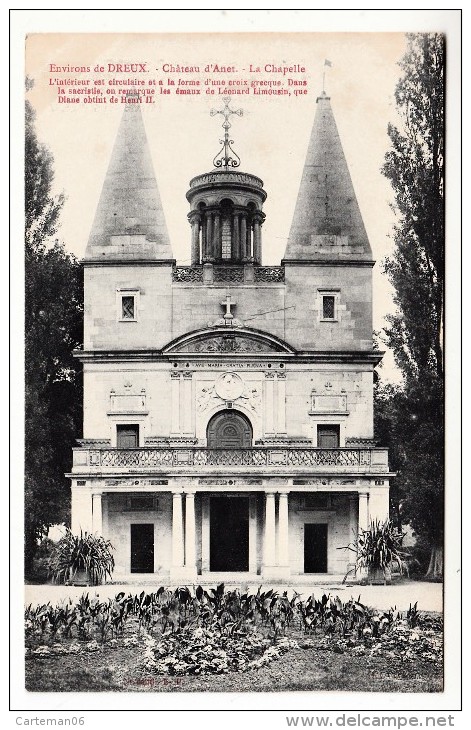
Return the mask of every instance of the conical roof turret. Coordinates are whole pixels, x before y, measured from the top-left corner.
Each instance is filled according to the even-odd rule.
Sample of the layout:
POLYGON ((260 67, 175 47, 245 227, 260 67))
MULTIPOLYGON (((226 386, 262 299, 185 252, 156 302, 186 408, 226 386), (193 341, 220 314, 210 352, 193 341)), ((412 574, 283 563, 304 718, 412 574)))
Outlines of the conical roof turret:
POLYGON ((290 232, 284 257, 285 261, 320 261, 345 259, 371 260, 371 250, 333 114, 329 98, 324 91, 317 101, 317 107, 290 232))
POLYGON ((126 104, 110 160, 86 250, 85 260, 172 260, 173 256, 158 188, 151 159, 140 107, 139 95, 130 94, 127 98, 126 104))

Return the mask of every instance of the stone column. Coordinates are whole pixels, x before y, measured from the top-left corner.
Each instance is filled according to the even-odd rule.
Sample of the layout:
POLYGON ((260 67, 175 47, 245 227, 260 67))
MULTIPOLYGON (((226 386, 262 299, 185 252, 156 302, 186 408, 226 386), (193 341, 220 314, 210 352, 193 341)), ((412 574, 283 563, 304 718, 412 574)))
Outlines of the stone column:
POLYGON ((247 219, 247 223, 246 244, 246 257, 248 261, 253 261, 252 240, 252 225, 250 219, 247 219))
POLYGON ((242 214, 241 218, 240 227, 240 249, 241 259, 244 261, 247 257, 247 220, 246 215, 242 214))
POLYGON ((222 242, 221 237, 220 214, 215 212, 214 218, 213 241, 213 255, 217 261, 218 260, 222 259, 222 242))
POLYGON ((284 569, 288 576, 290 572, 289 551, 289 524, 288 501, 288 492, 279 492, 279 508, 278 531, 278 562, 280 569, 284 569))
POLYGON ((199 231, 200 227, 199 218, 194 217, 191 222, 191 265, 200 264, 200 254, 199 235, 199 231))
POLYGON ((171 433, 175 435, 180 434, 180 374, 177 372, 171 372, 171 406, 172 410, 171 417, 171 433))
POLYGON ((207 260, 211 262, 214 260, 214 245, 212 231, 213 218, 211 213, 206 213, 206 232, 207 254, 207 260))
POLYGON ((96 493, 92 495, 92 528, 93 532, 99 535, 103 534, 102 502, 102 493, 96 493))
POLYGON ((389 489, 388 484, 384 485, 372 487, 369 496, 368 504, 369 508, 369 520, 370 524, 374 520, 381 522, 385 522, 389 516, 389 489))
POLYGON ((202 532, 202 546, 201 550, 202 558, 202 573, 209 571, 210 565, 210 498, 208 494, 202 494, 202 524, 201 528, 202 532))
POLYGON ((275 493, 266 492, 265 517, 265 521, 263 559, 263 573, 264 577, 269 577, 272 573, 275 566, 275 562, 276 558, 275 553, 275 548, 276 544, 275 537, 275 493))
POLYGON ((359 492, 358 499, 359 499, 358 522, 358 529, 360 533, 363 530, 367 530, 369 525, 368 506, 368 492, 359 492))
POLYGON ((208 260, 208 248, 207 233, 206 220, 206 216, 204 213, 201 219, 201 237, 202 259, 203 263, 208 260))
POLYGON ((257 503, 255 495, 251 495, 249 498, 249 573, 256 574, 257 570, 257 503))
POLYGON ((286 373, 277 373, 277 433, 282 434, 286 434, 286 373))
POLYGON ((186 492, 186 498, 185 521, 185 566, 188 577, 196 577, 197 570, 196 567, 196 534, 195 511, 195 492, 186 492))
POLYGON ((182 500, 182 493, 174 492, 172 495, 173 504, 172 505, 172 573, 181 574, 184 563, 184 546, 183 523, 182 500))
MULTIPOLYGON (((358 519, 357 514, 358 498, 356 493, 351 493, 348 495, 349 505, 349 530, 347 544, 351 544, 355 539, 358 529, 358 519)), ((355 567, 355 557, 353 552, 350 551, 346 551, 345 558, 346 562, 345 573, 348 571, 353 571, 355 567)))
MULTIPOLYGON (((360 534, 362 530, 367 530, 369 525, 368 506, 368 493, 364 492, 359 492, 358 499, 358 534, 360 534)), ((356 579, 361 579, 365 577, 367 573, 367 569, 363 568, 356 571, 356 579)))
POLYGON ((274 379, 275 373, 269 372, 265 374, 265 402, 264 406, 265 416, 265 434, 274 434, 274 379))
POLYGON ((79 535, 81 531, 90 533, 93 531, 92 514, 92 496, 89 490, 81 487, 72 486, 71 495, 71 511, 72 517, 71 530, 74 535, 79 535))
POLYGON ((110 499, 108 494, 104 494, 102 497, 102 526, 103 524, 102 530, 103 530, 102 534, 105 536, 109 536, 109 507, 110 499))
POLYGON ((239 214, 235 212, 233 216, 232 238, 231 255, 233 260, 240 261, 241 256, 240 253, 240 245, 239 214))
POLYGON ((253 256, 255 264, 262 264, 261 234, 261 224, 259 220, 255 219, 254 223, 253 232, 253 256))
POLYGON ((189 435, 193 433, 192 417, 193 413, 192 402, 192 372, 184 372, 183 375, 181 407, 182 411, 181 423, 183 424, 183 434, 189 435))

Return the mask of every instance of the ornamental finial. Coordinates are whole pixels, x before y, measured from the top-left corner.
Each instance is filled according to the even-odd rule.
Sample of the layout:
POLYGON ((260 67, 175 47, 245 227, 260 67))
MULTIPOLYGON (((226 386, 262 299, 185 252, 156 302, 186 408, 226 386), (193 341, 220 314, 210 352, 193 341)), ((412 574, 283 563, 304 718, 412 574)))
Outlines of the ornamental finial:
POLYGON ((238 167, 240 164, 240 159, 231 146, 235 142, 229 138, 229 130, 231 126, 229 119, 232 114, 243 116, 243 109, 232 110, 229 106, 231 99, 229 96, 223 97, 224 109, 220 110, 211 109, 210 114, 212 116, 219 114, 223 115, 224 119, 222 126, 224 130, 224 139, 219 141, 223 146, 213 160, 214 167, 227 169, 231 167, 238 167))

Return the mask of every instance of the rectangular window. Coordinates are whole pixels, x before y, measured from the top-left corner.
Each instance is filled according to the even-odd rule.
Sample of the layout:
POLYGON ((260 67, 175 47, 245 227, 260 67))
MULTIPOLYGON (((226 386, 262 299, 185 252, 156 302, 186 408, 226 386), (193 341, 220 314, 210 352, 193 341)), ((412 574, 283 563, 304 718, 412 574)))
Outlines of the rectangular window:
POLYGON ((117 321, 122 322, 137 322, 139 318, 140 308, 140 289, 134 287, 130 288, 116 289, 116 311, 117 321))
POLYGON ((323 295, 322 300, 322 319, 335 319, 335 296, 331 295, 323 295))
POLYGON ((121 315, 122 313, 122 319, 135 320, 135 297, 127 295, 121 297, 122 310, 121 315))
POLYGON ((117 425, 117 448, 125 449, 130 448, 139 448, 139 425, 117 425))
POLYGON ((340 442, 340 427, 337 423, 332 425, 317 425, 317 444, 318 448, 323 448, 328 449, 339 448, 340 442))

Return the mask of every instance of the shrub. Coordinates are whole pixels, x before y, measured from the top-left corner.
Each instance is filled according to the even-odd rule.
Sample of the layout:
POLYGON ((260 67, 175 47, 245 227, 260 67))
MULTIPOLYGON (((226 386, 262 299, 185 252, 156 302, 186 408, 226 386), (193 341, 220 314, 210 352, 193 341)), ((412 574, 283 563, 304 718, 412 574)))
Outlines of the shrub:
POLYGON ((89 580, 92 585, 97 585, 103 582, 107 576, 111 577, 114 566, 114 559, 112 553, 113 548, 110 542, 101 536, 82 532, 76 536, 68 529, 65 534, 54 547, 49 562, 49 570, 54 582, 72 582, 79 571, 86 571, 89 580))
POLYGON ((33 558, 32 569, 27 577, 31 581, 43 583, 47 582, 49 575, 49 561, 55 544, 51 539, 46 537, 38 544, 33 558))
POLYGON ((409 554, 402 549, 402 541, 405 534, 400 531, 388 520, 381 522, 375 519, 367 530, 360 530, 355 541, 342 549, 347 549, 356 553, 356 559, 355 572, 359 570, 365 570, 370 574, 377 572, 382 573, 385 580, 387 571, 393 562, 402 574, 405 565, 404 560, 409 554))

